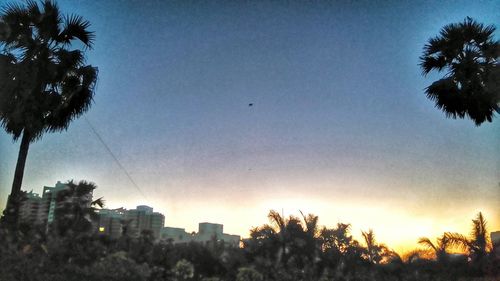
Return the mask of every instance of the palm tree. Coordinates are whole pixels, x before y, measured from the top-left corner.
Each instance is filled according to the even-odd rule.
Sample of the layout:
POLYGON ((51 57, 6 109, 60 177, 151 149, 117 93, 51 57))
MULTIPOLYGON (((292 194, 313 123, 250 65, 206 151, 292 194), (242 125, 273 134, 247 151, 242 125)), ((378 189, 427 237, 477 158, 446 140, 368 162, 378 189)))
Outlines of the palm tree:
POLYGON ((386 257, 390 257, 392 253, 386 246, 382 244, 378 244, 375 239, 375 235, 372 229, 368 229, 370 230, 366 232, 362 231, 363 240, 364 238, 366 245, 366 256, 369 262, 374 264, 378 264, 386 257))
POLYGON ((319 239, 321 244, 322 254, 322 264, 327 268, 329 268, 342 271, 342 272, 357 268, 363 254, 363 250, 358 241, 353 238, 351 234, 351 224, 337 223, 337 226, 333 228, 329 228, 323 227, 320 232, 319 239))
POLYGON ((58 235, 64 236, 68 233, 76 235, 86 235, 91 233, 93 225, 92 223, 96 221, 98 217, 97 211, 97 207, 101 208, 104 206, 104 202, 102 198, 93 201, 92 198, 93 190, 97 188, 97 187, 93 182, 81 181, 77 184, 71 180, 66 184, 66 188, 57 193, 56 201, 55 218, 53 224, 58 235))
POLYGON ((280 246, 277 256, 277 262, 278 264, 283 261, 286 266, 286 262, 287 252, 289 251, 287 235, 287 222, 286 218, 282 216, 275 210, 271 210, 268 215, 268 218, 271 223, 271 229, 273 229, 276 236, 277 236, 280 246))
POLYGON ((451 244, 460 247, 468 253, 470 257, 473 262, 478 262, 487 256, 488 251, 492 248, 489 240, 487 227, 487 223, 483 216, 481 212, 479 212, 476 218, 472 220, 472 230, 469 238, 463 235, 458 233, 448 233, 446 234, 451 244))
POLYGON ((48 0, 38 3, 33 0, 28 0, 23 4, 6 4, 0 13, 0 125, 16 140, 21 139, 21 143, 6 214, 11 216, 12 222, 17 223, 17 211, 16 204, 21 188, 25 164, 30 144, 41 138, 44 133, 66 130, 71 122, 88 110, 91 104, 97 79, 97 68, 85 64, 84 50, 92 48, 94 34, 88 31, 89 22, 76 15, 63 16, 55 2, 48 0), (73 41, 79 41, 84 48, 69 49, 73 41))
POLYGON ((307 216, 302 213, 302 211, 299 211, 303 218, 305 228, 305 232, 306 232, 308 237, 312 238, 316 238, 318 234, 318 216, 312 214, 308 214, 307 216))
POLYGON ((313 262, 318 259, 318 255, 321 250, 321 246, 319 242, 319 236, 320 232, 318 224, 319 217, 315 215, 311 214, 305 215, 300 211, 299 211, 303 218, 304 231, 305 235, 306 244, 304 248, 307 252, 306 254, 313 262))
POLYGON ((334 250, 340 254, 346 254, 352 246, 356 246, 357 243, 350 234, 351 225, 343 223, 338 223, 336 228, 329 229, 324 226, 320 233, 320 238, 322 245, 322 251, 334 250))
POLYGON ((494 25, 485 26, 468 17, 462 23, 450 24, 442 28, 439 35, 430 39, 425 46, 420 65, 425 76, 433 70, 440 72, 447 71, 446 75, 426 88, 426 94, 428 98, 435 102, 436 107, 443 110, 447 117, 458 118, 469 117, 478 126, 487 120, 491 122, 495 111, 500 112, 500 89, 499 85, 500 77, 499 63, 500 51, 500 42, 493 39, 494 25))
POLYGON ((425 237, 423 237, 419 238, 418 243, 433 251, 433 253, 435 256, 437 261, 442 262, 446 261, 448 256, 448 252, 447 251, 450 246, 451 246, 451 242, 447 234, 443 234, 442 237, 437 238, 436 244, 433 243, 429 238, 425 237))

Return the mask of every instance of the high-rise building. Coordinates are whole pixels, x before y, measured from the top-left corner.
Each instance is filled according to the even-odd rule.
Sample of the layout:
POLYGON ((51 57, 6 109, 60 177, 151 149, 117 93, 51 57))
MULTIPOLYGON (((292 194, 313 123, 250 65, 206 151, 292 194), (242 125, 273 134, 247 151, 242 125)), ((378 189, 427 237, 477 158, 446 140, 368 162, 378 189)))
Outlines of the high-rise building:
POLYGON ((30 192, 26 194, 26 198, 20 205, 20 221, 26 223, 46 226, 51 223, 54 219, 55 214, 55 210, 57 206, 57 202, 56 200, 58 192, 67 188, 67 185, 62 183, 59 180, 54 187, 44 186, 42 196, 36 193, 30 192))
POLYGON ((166 227, 162 229, 161 234, 161 239, 170 241, 174 243, 185 243, 193 241, 206 245, 210 245, 212 243, 222 243, 229 246, 238 247, 240 243, 240 236, 236 235, 227 234, 223 233, 223 225, 213 223, 203 222, 199 224, 198 233, 188 234, 185 229, 179 228, 166 227))
POLYGON ((500 231, 494 231, 496 232, 491 232, 491 241, 493 246, 493 250, 499 257, 500 255, 500 231))
POLYGON ((199 239, 204 240, 209 239, 216 238, 222 234, 223 232, 223 225, 221 224, 210 223, 206 222, 201 222, 203 223, 199 223, 198 235, 199 239))
POLYGON ((155 238, 159 239, 161 230, 164 226, 165 223, 165 219, 164 215, 158 212, 155 212, 150 215, 150 220, 151 229, 153 233, 155 238))
POLYGON ((22 223, 26 223, 32 225, 38 225, 43 223, 43 210, 42 212, 43 204, 43 199, 36 193, 30 191, 26 196, 25 200, 21 202, 19 210, 19 218, 22 223))
POLYGON ((153 212, 153 208, 144 205, 140 205, 135 209, 127 210, 124 215, 125 218, 128 222, 128 234, 134 237, 137 237, 145 230, 153 231, 152 232, 155 238, 160 238, 160 232, 164 225, 165 218, 163 214, 157 212, 153 212))
POLYGON ((125 209, 120 208, 118 209, 101 209, 97 211, 98 215, 97 230, 99 234, 106 235, 114 239, 119 238, 122 234, 122 222, 124 218, 125 209))
POLYGON ((41 218, 45 223, 50 224, 54 220, 56 207, 57 207, 57 194, 61 191, 67 189, 67 184, 61 183, 59 180, 54 187, 44 186, 42 195, 43 201, 43 208, 41 209, 42 213, 41 218))
POLYGON ((184 243, 192 241, 192 235, 186 232, 184 228, 165 227, 161 229, 160 234, 160 239, 166 241, 170 241, 174 243, 184 243))

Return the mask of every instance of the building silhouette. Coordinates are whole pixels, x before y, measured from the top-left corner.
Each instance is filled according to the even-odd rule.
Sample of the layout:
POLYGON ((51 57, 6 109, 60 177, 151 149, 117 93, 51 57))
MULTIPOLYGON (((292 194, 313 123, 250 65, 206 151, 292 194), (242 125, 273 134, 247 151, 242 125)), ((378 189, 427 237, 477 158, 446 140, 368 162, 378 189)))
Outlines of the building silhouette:
POLYGON ((26 194, 26 198, 22 202, 20 205, 19 214, 19 218, 21 222, 31 225, 38 225, 43 222, 44 212, 40 209, 44 208, 43 199, 36 193, 30 192, 26 194))
POLYGON ((153 212, 153 208, 145 205, 140 205, 133 209, 127 210, 123 208, 115 209, 102 209, 98 210, 98 221, 96 227, 99 234, 108 235, 112 238, 117 238, 121 236, 125 226, 127 229, 127 235, 134 237, 139 237, 143 231, 151 231, 157 240, 160 236, 160 230, 164 227, 165 217, 164 215, 158 212, 153 212))
POLYGON ((49 224, 53 222, 55 218, 55 211, 58 206, 57 198, 57 194, 61 191, 67 189, 68 185, 58 181, 54 187, 44 186, 42 195, 43 203, 43 208, 40 210, 44 213, 40 216, 43 221, 42 223, 49 224))
MULTIPOLYGON (((133 209, 128 210, 123 208, 113 209, 100 209, 96 211, 97 215, 97 219, 93 222, 95 231, 97 234, 108 236, 113 239, 117 239, 123 235, 125 227, 129 237, 138 237, 145 231, 151 231, 156 240, 170 241, 174 243, 184 243, 195 242, 207 245, 211 245, 211 243, 220 243, 230 246, 238 247, 240 243, 240 236, 223 233, 223 225, 214 223, 204 222, 199 223, 198 232, 187 233, 184 228, 165 227, 165 216, 158 212, 154 212, 152 207, 144 205, 140 205, 133 209)), ((64 204, 64 202, 57 202, 58 193, 68 188, 67 184, 58 181, 54 186, 44 186, 42 195, 31 192, 27 193, 25 199, 20 206, 20 222, 32 225, 39 225, 48 230, 49 225, 54 221, 58 204, 64 204)), ((89 193, 90 198, 86 198, 89 203, 92 201, 92 193, 89 193)))
POLYGON ((161 232, 161 239, 165 241, 169 241, 175 244, 183 243, 196 242, 200 243, 204 245, 209 245, 213 243, 222 243, 222 244, 234 247, 238 247, 240 243, 240 236, 236 235, 227 234, 223 233, 223 225, 213 223, 203 222, 199 224, 198 233, 188 233, 182 228, 164 227, 161 232))
POLYGON ((59 180, 53 187, 49 186, 44 186, 43 189, 42 196, 36 193, 30 192, 26 194, 26 198, 20 205, 20 220, 22 223, 26 223, 34 225, 40 225, 46 227, 54 220, 55 216, 55 211, 58 206, 57 198, 57 194, 61 191, 67 189, 67 184, 61 183, 59 180))
POLYGON ((155 238, 160 238, 160 232, 164 225, 165 218, 163 214, 157 212, 153 212, 153 208, 145 205, 141 205, 136 207, 136 209, 127 210, 124 214, 124 218, 128 223, 128 228, 129 234, 133 237, 137 237, 145 230, 153 231, 152 232, 155 238))
POLYGON ((98 215, 98 219, 96 228, 99 234, 109 236, 110 238, 117 239, 122 235, 124 219, 124 214, 126 210, 122 208, 117 209, 101 209, 97 211, 98 215))
POLYGON ((493 247, 493 251, 495 252, 497 256, 500 256, 500 231, 494 231, 496 232, 491 232, 490 236, 491 238, 491 242, 493 247))

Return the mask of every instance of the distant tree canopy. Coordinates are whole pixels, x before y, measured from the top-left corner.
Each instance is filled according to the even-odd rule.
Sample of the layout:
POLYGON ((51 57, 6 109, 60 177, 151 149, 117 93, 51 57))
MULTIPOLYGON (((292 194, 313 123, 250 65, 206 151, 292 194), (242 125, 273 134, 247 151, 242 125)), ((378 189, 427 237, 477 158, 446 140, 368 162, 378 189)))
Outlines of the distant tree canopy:
POLYGON ((432 71, 447 72, 443 78, 431 84, 425 91, 428 98, 435 102, 436 107, 442 110, 448 118, 470 118, 478 126, 487 121, 492 122, 495 112, 500 113, 500 70, 499 66, 500 48, 500 42, 494 39, 495 26, 491 25, 486 26, 468 17, 463 22, 450 24, 442 28, 438 36, 431 38, 425 46, 420 65, 425 76, 432 71))

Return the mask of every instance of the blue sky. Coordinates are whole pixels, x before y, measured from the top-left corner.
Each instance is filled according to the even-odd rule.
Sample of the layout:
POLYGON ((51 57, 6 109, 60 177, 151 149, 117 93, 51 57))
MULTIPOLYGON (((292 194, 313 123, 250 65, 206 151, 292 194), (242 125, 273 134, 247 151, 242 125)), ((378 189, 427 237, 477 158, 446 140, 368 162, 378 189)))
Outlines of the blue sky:
MULTIPOLYGON (((439 76, 422 77, 418 64, 423 45, 445 25, 471 16, 481 22, 498 26, 500 3, 496 1, 446 1, 442 2, 370 1, 342 2, 257 1, 139 1, 58 1, 63 12, 78 14, 89 20, 96 35, 95 48, 88 52, 88 63, 99 67, 99 80, 94 104, 86 116, 146 196, 140 194, 96 137, 84 119, 76 120, 66 132, 46 135, 30 148, 23 188, 40 192, 44 185, 53 185, 57 180, 86 179, 97 183, 96 196, 104 196, 109 207, 133 207, 140 204, 149 204, 166 215, 166 224, 194 230, 199 221, 224 222, 226 231, 246 235, 249 228, 266 222, 269 208, 282 209, 288 214, 298 214, 298 210, 317 213, 322 224, 332 225, 339 221, 352 222, 355 230, 373 228, 380 238, 397 246, 406 245, 420 235, 432 236, 446 230, 467 232, 470 220, 478 210, 484 211, 494 227, 500 230, 500 137, 499 119, 476 128, 472 121, 447 119, 424 95, 424 88, 439 76), (405 228, 408 232, 391 236, 399 228, 405 228)), ((11 183, 19 144, 0 131, 0 204, 4 205, 11 183)))

